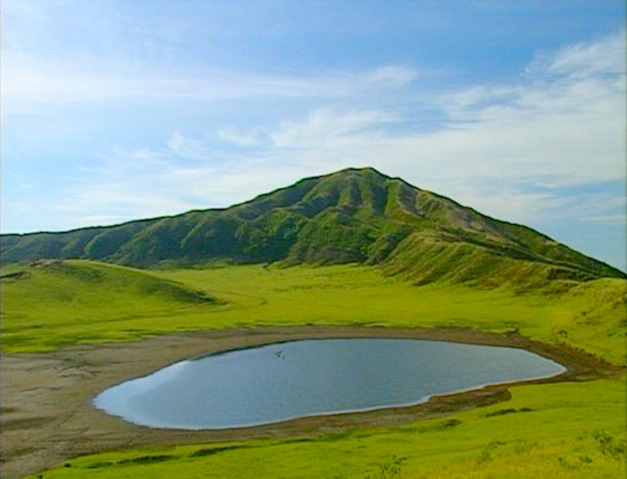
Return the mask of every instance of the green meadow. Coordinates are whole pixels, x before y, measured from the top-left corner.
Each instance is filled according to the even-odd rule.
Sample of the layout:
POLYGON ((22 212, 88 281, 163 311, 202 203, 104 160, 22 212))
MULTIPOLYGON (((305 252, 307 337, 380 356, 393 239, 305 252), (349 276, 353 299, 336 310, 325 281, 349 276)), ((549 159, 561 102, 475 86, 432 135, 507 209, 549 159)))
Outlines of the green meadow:
POLYGON ((508 402, 440 418, 388 429, 350 430, 345 433, 298 439, 198 445, 124 451, 78 458, 45 473, 45 478, 116 478, 149 477, 153 479, 180 478, 391 478, 455 478, 459 477, 528 478, 548 477, 557 478, 621 478, 625 468, 625 431, 624 384, 620 381, 601 380, 594 383, 583 383, 520 387, 512 388, 513 398, 508 402))
MULTIPOLYGON (((379 268, 351 265, 315 267, 235 266, 217 264, 201 269, 141 270, 101 263, 74 260, 33 266, 8 265, 2 272, 2 346, 4 353, 43 352, 74 344, 90 344, 129 341, 172 332, 262 326, 295 326, 311 324, 398 327, 464 327, 489 332, 517 331, 527 337, 548 343, 580 349, 619 366, 626 364, 626 281, 619 279, 604 279, 581 283, 554 280, 552 286, 521 294, 509 288, 479 289, 441 282, 417 287, 404 275, 384 276, 379 268)), ((625 472, 626 410, 627 391, 624 374, 618 379, 513 387, 510 401, 399 427, 378 429, 351 429, 343 433, 291 439, 212 444, 114 452, 78 458, 44 473, 44 478, 205 477, 255 478, 306 477, 334 478, 531 477, 623 477, 625 472)))

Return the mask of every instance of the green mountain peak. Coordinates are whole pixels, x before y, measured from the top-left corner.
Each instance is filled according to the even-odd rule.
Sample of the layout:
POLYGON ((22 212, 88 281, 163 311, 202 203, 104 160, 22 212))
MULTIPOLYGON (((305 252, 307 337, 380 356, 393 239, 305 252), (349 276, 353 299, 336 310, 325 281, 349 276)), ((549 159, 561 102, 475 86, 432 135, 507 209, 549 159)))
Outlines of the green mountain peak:
POLYGON ((247 202, 223 209, 193 211, 176 216, 136 221, 115 226, 81 229, 68 232, 2 236, 2 262, 29 261, 45 258, 86 258, 141 267, 152 267, 174 262, 181 265, 224 259, 237 263, 262 263, 279 261, 285 264, 313 263, 324 264, 353 262, 379 265, 389 274, 407 273, 418 283, 440 280, 470 283, 487 287, 509 282, 520 284, 543 284, 556 280, 580 281, 602 277, 624 277, 623 273, 605 264, 583 255, 527 227, 496 220, 439 195, 419 189, 398 178, 391 178, 372 168, 349 168, 327 175, 302 179, 294 184, 259 196, 247 202))

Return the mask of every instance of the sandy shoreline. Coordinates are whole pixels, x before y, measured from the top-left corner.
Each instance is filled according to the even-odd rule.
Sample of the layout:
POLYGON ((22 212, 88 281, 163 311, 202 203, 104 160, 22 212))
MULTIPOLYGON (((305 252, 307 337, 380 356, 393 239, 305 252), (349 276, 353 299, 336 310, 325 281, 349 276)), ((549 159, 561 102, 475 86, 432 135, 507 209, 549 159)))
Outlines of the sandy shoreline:
POLYGON ((349 427, 391 426, 505 400, 510 397, 508 387, 516 383, 492 386, 477 390, 433 398, 429 402, 410 407, 385 409, 367 412, 297 419, 277 424, 238 429, 211 431, 187 431, 154 429, 130 424, 93 408, 91 401, 102 390, 128 379, 145 375, 177 361, 212 353, 290 340, 314 338, 405 338, 442 340, 465 343, 523 348, 558 362, 568 369, 558 377, 524 382, 533 383, 588 380, 620 374, 621 368, 610 366, 580 352, 552 347, 526 339, 516 334, 484 334, 462 329, 399 329, 356 327, 309 326, 296 328, 278 328, 240 329, 168 335, 133 343, 71 347, 50 353, 3 355, 0 365, 1 397, 1 477, 8 479, 22 477, 60 464, 80 455, 137 447, 297 436, 330 432, 349 427))

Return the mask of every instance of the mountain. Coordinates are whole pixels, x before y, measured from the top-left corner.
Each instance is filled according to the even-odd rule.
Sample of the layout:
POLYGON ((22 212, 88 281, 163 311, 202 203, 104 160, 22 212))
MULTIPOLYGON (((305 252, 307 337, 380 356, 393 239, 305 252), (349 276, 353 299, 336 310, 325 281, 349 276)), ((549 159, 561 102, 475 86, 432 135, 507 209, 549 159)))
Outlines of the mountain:
POLYGON ((280 261, 287 265, 303 263, 325 264, 353 262, 381 266, 387 274, 407 273, 419 284, 442 279, 493 287, 506 281, 517 284, 570 280, 582 281, 605 277, 625 277, 624 273, 608 265, 581 254, 527 227, 493 219, 442 196, 417 188, 398 178, 390 178, 371 168, 343 170, 329 175, 304 179, 292 185, 229 208, 193 211, 181 215, 136 221, 115 226, 86 228, 66 232, 2 235, 2 263, 53 258, 84 258, 147 268, 168 264, 189 265, 222 258, 237 263, 263 263, 280 261))

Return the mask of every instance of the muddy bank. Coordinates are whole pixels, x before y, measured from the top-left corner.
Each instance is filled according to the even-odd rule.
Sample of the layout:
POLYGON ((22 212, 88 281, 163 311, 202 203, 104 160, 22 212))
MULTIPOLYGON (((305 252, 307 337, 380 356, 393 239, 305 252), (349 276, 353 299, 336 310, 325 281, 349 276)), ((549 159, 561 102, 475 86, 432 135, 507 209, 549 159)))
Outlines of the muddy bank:
POLYGON ((93 408, 91 401, 102 390, 128 379, 145 375, 172 363, 192 357, 229 350, 297 339, 332 338, 397 338, 442 340, 475 344, 524 348, 565 365, 567 371, 560 376, 526 383, 587 380, 620 374, 621 369, 608 365, 580 352, 552 347, 526 339, 516 334, 483 334, 463 329, 397 329, 354 327, 312 327, 295 328, 269 328, 214 331, 162 336, 134 343, 70 347, 52 353, 36 354, 3 355, 0 367, 2 409, 0 418, 1 434, 2 478, 16 478, 52 467, 80 455, 136 447, 296 436, 330 432, 349 427, 391 426, 506 400, 510 397, 507 385, 490 386, 479 390, 433 398, 427 403, 405 408, 391 408, 368 412, 297 419, 278 424, 230 430, 210 431, 185 431, 154 429, 130 424, 93 408))

